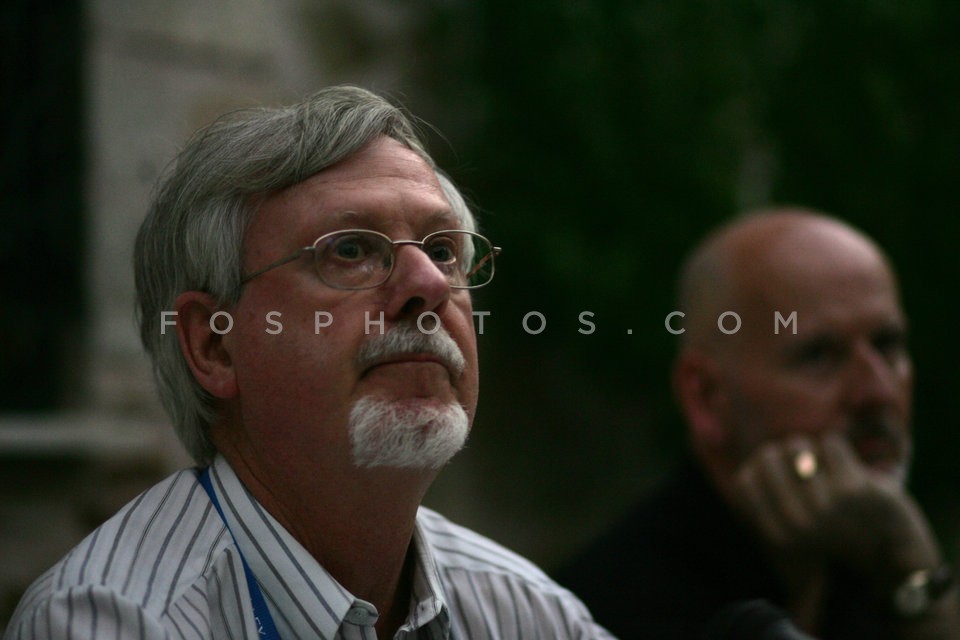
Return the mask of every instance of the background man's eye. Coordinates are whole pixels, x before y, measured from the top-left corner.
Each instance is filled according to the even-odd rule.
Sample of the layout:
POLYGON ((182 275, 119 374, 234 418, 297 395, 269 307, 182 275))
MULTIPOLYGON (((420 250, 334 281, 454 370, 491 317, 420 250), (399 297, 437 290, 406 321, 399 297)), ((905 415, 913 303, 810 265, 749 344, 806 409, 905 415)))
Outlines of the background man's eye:
POLYGON ((842 346, 823 341, 818 341, 807 345, 802 348, 796 353, 795 362, 798 366, 808 367, 825 368, 833 366, 839 363, 843 358, 843 350, 842 346))
POLYGON ((902 333, 894 331, 885 331, 876 336, 873 341, 874 347, 879 352, 889 358, 905 353, 907 350, 907 342, 906 335, 902 333))

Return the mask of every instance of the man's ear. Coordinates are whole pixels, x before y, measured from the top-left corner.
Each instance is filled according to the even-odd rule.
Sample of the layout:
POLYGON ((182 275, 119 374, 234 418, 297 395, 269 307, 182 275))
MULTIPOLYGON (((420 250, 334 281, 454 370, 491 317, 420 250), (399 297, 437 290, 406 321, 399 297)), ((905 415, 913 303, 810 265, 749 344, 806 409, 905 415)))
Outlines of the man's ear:
POLYGON ((175 309, 178 315, 176 327, 181 350, 188 365, 199 384, 214 397, 227 400, 237 393, 236 377, 229 351, 224 342, 226 335, 225 331, 232 327, 232 320, 223 314, 213 318, 218 309, 215 299, 211 295, 197 291, 188 291, 178 296, 175 302, 175 309))
POLYGON ((728 398, 720 376, 719 368, 714 358, 700 350, 688 347, 681 352, 674 365, 672 375, 673 390, 690 430, 690 435, 696 448, 722 448, 726 446, 729 436, 725 418, 728 411, 728 398))

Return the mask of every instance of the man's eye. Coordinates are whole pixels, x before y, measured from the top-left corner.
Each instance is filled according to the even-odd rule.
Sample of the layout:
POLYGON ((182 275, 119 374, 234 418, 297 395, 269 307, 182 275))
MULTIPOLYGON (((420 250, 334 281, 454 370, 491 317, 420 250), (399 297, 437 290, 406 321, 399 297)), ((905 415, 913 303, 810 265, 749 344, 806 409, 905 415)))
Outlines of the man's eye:
POLYGON ((429 245, 424 248, 427 254, 433 262, 443 264, 448 264, 456 261, 458 254, 456 242, 450 238, 436 238, 431 241, 429 245))
POLYGON ((333 248, 332 254, 339 259, 347 261, 360 261, 368 258, 374 251, 368 240, 355 236, 346 237, 338 239, 333 248))
POLYGON ((875 349, 889 359, 903 354, 907 352, 907 339, 905 333, 893 330, 880 332, 874 339, 873 344, 875 349))
POLYGON ((842 349, 837 345, 833 344, 828 341, 816 341, 803 346, 797 352, 793 361, 799 366, 821 368, 827 368, 837 364, 841 361, 843 356, 842 349))

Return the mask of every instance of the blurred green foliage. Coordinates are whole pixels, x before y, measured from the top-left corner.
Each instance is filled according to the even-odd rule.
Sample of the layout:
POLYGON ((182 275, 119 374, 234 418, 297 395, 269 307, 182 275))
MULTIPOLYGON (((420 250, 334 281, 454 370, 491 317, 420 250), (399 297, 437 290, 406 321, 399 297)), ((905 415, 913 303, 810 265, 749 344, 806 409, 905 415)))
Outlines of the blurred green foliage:
POLYGON ((671 309, 674 274, 684 254, 706 230, 744 208, 773 203, 796 203, 823 209, 859 225, 886 247, 901 274, 918 372, 916 409, 917 461, 913 485, 942 526, 956 532, 960 481, 956 351, 953 347, 958 223, 952 196, 959 181, 960 3, 929 0, 704 1, 633 0, 437 3, 422 42, 426 64, 415 73, 419 93, 407 102, 453 142, 433 145, 442 164, 477 202, 485 231, 505 248, 494 284, 478 296, 476 308, 491 310, 481 341, 483 361, 481 408, 469 455, 520 520, 545 518, 569 527, 609 520, 681 449, 683 434, 666 382, 674 345, 662 322, 671 309), (532 309, 545 314, 548 328, 538 336, 524 332, 520 319, 532 309), (596 333, 583 336, 578 314, 593 311, 596 333))

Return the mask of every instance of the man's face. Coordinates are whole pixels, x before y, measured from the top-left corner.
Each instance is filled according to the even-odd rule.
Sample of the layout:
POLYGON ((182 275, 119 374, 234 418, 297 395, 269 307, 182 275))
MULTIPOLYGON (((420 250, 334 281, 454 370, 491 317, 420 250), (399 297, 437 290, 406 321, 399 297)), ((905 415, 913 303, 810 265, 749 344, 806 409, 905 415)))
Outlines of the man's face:
MULTIPOLYGON (((443 274, 417 246, 397 246, 395 267, 388 281, 373 289, 350 291, 334 289, 319 281, 311 253, 248 281, 234 310, 235 328, 223 338, 233 360, 239 391, 231 426, 220 433, 233 449, 269 458, 268 465, 334 470, 344 465, 361 463, 347 425, 374 402, 389 417, 433 416, 453 409, 463 414, 461 444, 476 407, 478 388, 477 356, 470 293, 450 288, 443 274), (382 313, 384 334, 399 326, 414 326, 423 312, 434 312, 463 360, 404 348, 370 349, 370 343, 380 340, 382 313), (272 311, 271 319, 283 324, 281 332, 265 318, 272 311)), ((375 229, 393 239, 420 239, 432 231, 462 227, 452 213, 432 169, 419 156, 393 139, 379 138, 350 157, 292 187, 264 198, 245 237, 244 267, 247 274, 288 255, 326 233, 351 228, 375 229)), ((427 443, 450 428, 447 420, 420 419, 417 437, 427 443)), ((363 446, 369 447, 371 439, 392 434, 375 432, 382 420, 375 422, 372 436, 368 425, 363 446)), ((432 331, 434 322, 426 316, 422 327, 432 331)))
POLYGON ((835 236, 835 230, 815 228, 810 233, 775 241, 750 266, 740 265, 742 280, 737 310, 743 316, 743 328, 721 358, 720 384, 727 390, 727 425, 733 437, 734 456, 742 461, 761 442, 799 435, 815 437, 832 431, 844 434, 865 464, 879 471, 904 477, 909 463, 912 386, 912 367, 906 344, 906 323, 891 272, 872 246, 855 236, 835 236), (797 334, 782 326, 775 333, 775 312, 786 318, 796 311, 797 334))

